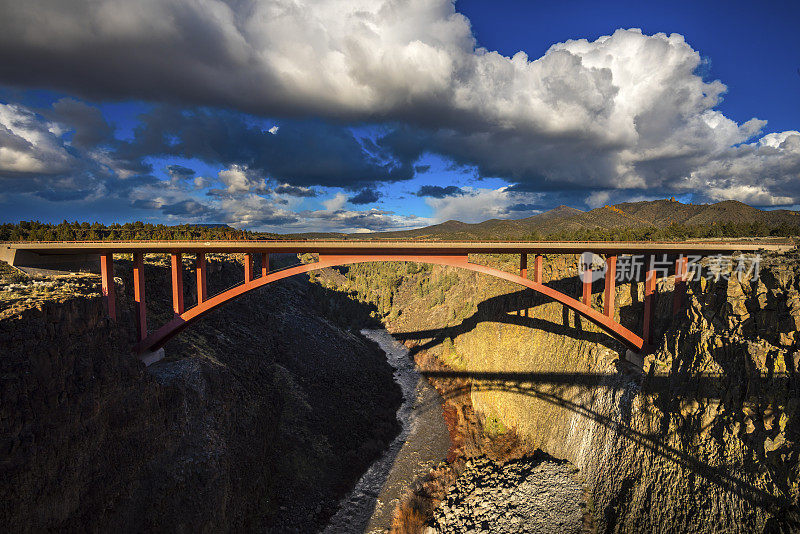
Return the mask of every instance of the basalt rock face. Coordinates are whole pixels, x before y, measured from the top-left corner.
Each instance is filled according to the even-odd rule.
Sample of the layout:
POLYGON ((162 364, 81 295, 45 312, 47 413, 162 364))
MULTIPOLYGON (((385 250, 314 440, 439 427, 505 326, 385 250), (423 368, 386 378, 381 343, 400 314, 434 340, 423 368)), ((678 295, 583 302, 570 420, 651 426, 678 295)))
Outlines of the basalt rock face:
MULTIPOLYGON (((626 361, 624 348, 592 324, 544 298, 504 282, 444 267, 404 276, 394 292, 386 319, 390 331, 414 347, 412 351, 430 353, 449 366, 455 379, 470 378, 464 389, 477 413, 491 426, 503 425, 553 457, 566 460, 579 469, 589 497, 595 525, 600 532, 749 532, 798 530, 798 443, 800 391, 797 372, 800 317, 800 257, 789 255, 765 256, 758 281, 751 276, 690 281, 683 309, 672 317, 673 278, 658 282, 656 350, 645 359, 643 371, 626 361)), ((616 297, 617 319, 636 332, 641 330, 643 283, 618 286, 616 297)), ((567 294, 580 294, 575 257, 547 257, 544 281, 567 294)), ((482 260, 512 271, 514 264, 491 258, 482 260)), ((600 282, 595 287, 594 307, 602 306, 600 282)), ((347 274, 348 280, 357 280, 357 268, 347 274)))
POLYGON ((584 531, 583 489, 572 468, 565 462, 555 462, 551 459, 537 458, 523 458, 500 465, 484 457, 467 460, 464 471, 448 492, 440 506, 435 510, 430 533, 457 534, 479 531, 500 534, 580 534, 584 531))
MULTIPOLYGON (((128 314, 129 288, 119 287, 121 318, 116 324, 105 319, 99 294, 40 304, 0 321, 0 376, 2 383, 0 414, 0 523, 12 531, 137 531, 167 528, 182 532, 262 530, 306 532, 322 525, 335 510, 338 500, 399 430, 394 411, 402 400, 384 356, 374 344, 325 318, 326 308, 311 303, 337 301, 338 295, 327 295, 303 281, 285 281, 234 301, 188 329, 166 347, 166 359, 146 368, 130 352, 132 333, 128 314)), ((164 263, 146 265, 152 326, 169 316, 169 298, 159 281, 168 279, 164 263)), ((241 266, 227 259, 211 260, 210 275, 222 288, 242 276, 241 266)), ((117 277, 129 281, 129 263, 117 262, 117 277)), ((188 289, 193 273, 187 272, 185 280, 188 289)))

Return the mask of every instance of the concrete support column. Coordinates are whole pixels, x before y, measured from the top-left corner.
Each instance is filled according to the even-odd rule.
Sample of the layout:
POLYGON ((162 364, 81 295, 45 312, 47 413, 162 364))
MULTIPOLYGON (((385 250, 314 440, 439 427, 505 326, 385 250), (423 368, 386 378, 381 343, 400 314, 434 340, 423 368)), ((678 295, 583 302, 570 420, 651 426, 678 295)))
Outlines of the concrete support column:
POLYGON ((685 299, 687 274, 688 258, 681 254, 676 261, 675 266, 675 284, 673 294, 673 315, 677 313, 683 305, 685 299))
POLYGON ((206 265, 205 254, 198 251, 196 259, 197 296, 197 305, 202 304, 207 298, 206 273, 206 265))
POLYGON ((113 254, 109 252, 100 255, 102 292, 105 304, 107 316, 114 321, 116 321, 116 307, 114 275, 113 258, 113 254))
POLYGON ((147 337, 147 321, 146 312, 145 289, 144 266, 143 253, 136 251, 133 255, 134 313, 138 340, 141 341, 147 337))
POLYGON ((593 273, 591 264, 583 264, 582 283, 582 303, 588 306, 592 305, 591 304, 592 284, 592 273, 593 273))
POLYGON ((536 255, 534 263, 534 281, 538 283, 542 283, 543 267, 543 259, 542 255, 536 255))
POLYGON ((184 312, 183 278, 182 259, 182 253, 173 253, 170 255, 171 263, 171 276, 172 298, 174 314, 179 315, 184 312))
POLYGON ((615 293, 616 271, 616 265, 617 255, 611 255, 606 258, 605 286, 604 289, 604 314, 608 317, 613 318, 615 310, 615 293))
POLYGON ((262 277, 266 277, 269 273, 270 269, 269 262, 269 253, 262 253, 261 256, 261 263, 262 277))
POLYGON ((643 338, 645 345, 652 345, 653 339, 653 324, 655 308, 656 275, 655 264, 655 255, 649 256, 645 282, 644 305, 643 332, 643 338))
POLYGON ((245 284, 249 283, 253 281, 253 267, 252 254, 244 254, 244 272, 245 284))
POLYGON ((523 278, 527 278, 527 254, 523 252, 520 256, 520 276, 523 278))

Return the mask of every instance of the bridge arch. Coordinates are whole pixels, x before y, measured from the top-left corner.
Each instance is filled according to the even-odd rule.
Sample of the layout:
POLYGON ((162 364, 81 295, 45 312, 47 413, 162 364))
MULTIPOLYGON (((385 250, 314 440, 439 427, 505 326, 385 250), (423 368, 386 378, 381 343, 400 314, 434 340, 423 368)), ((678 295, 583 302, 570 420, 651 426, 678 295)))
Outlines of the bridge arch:
POLYGON ((134 347, 139 353, 158 349, 185 328, 225 303, 261 287, 285 278, 331 267, 360 263, 393 261, 400 262, 412 262, 455 267, 496 277, 531 289, 559 302, 592 322, 629 348, 637 352, 643 350, 645 344, 643 338, 616 322, 610 317, 573 298, 540 283, 518 275, 487 266, 468 262, 468 255, 431 255, 383 254, 358 255, 342 254, 320 254, 319 261, 271 272, 224 291, 177 315, 173 319, 149 334, 134 347))

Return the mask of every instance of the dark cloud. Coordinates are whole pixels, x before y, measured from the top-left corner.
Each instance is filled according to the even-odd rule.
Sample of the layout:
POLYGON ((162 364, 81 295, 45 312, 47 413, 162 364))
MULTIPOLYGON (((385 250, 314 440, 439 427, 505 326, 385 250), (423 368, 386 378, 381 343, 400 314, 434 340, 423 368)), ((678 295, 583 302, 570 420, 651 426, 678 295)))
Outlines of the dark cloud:
POLYGON ((161 207, 161 203, 153 200, 141 199, 137 199, 131 202, 131 207, 138 209, 157 209, 161 207))
POLYGON ((423 185, 415 194, 419 197, 424 197, 443 198, 449 196, 454 196, 463 195, 464 191, 460 188, 456 186, 448 186, 444 187, 431 185, 423 185))
POLYGON ((536 204, 522 203, 517 203, 506 207, 506 211, 509 212, 530 211, 538 209, 536 204))
POLYGON ((415 173, 420 174, 426 173, 431 169, 431 165, 417 165, 414 167, 415 173))
POLYGON ((406 217, 397 215, 393 211, 374 209, 363 211, 350 211, 346 210, 324 211, 310 211, 302 212, 301 215, 310 219, 320 221, 324 226, 334 229, 350 231, 358 229, 365 229, 375 231, 405 229, 420 226, 420 221, 415 217, 406 217))
POLYGON ((375 190, 371 189, 364 189, 357 194, 349 198, 348 197, 348 202, 358 205, 362 205, 377 202, 381 196, 379 192, 375 190))
POLYGON ((313 189, 304 187, 296 186, 288 184, 281 184, 274 189, 275 192, 279 194, 283 194, 296 197, 317 197, 317 192, 313 189))
POLYGON ((218 213, 217 211, 194 200, 185 200, 170 204, 161 206, 161 211, 166 215, 184 216, 193 217, 199 217, 218 213))
POLYGON ((183 109, 167 106, 162 106, 143 116, 142 123, 135 131, 134 140, 121 146, 117 157, 138 161, 147 156, 172 156, 190 159, 197 158, 209 163, 246 166, 251 171, 297 187, 325 186, 355 189, 370 186, 379 182, 394 182, 412 179, 414 174, 412 162, 402 162, 370 153, 349 127, 318 121, 283 121, 277 134, 269 133, 253 122, 253 117, 229 111, 206 109, 183 109))
POLYGON ((170 175, 171 176, 176 178, 187 179, 195 175, 195 170, 176 164, 172 164, 167 166, 167 170, 170 175))
POLYGON ((71 189, 63 189, 59 190, 51 189, 43 189, 35 192, 35 195, 46 200, 57 202, 83 200, 91 195, 91 191, 87 190, 71 189))
POLYGON ((105 144, 112 140, 113 130, 103 116, 101 111, 95 107, 71 98, 62 98, 53 104, 52 110, 47 114, 53 119, 74 131, 71 141, 72 145, 81 148, 92 148, 98 145, 105 144))

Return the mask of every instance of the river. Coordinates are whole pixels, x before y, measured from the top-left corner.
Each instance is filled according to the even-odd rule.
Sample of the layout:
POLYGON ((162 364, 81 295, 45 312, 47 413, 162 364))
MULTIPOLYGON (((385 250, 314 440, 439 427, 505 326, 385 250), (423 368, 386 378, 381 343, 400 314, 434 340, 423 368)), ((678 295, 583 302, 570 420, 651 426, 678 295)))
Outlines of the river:
POLYGON ((351 493, 340 502, 339 509, 323 532, 327 534, 342 533, 383 533, 390 527, 393 513, 398 502, 415 481, 446 457, 449 444, 449 433, 443 418, 441 398, 434 388, 419 373, 407 349, 383 329, 363 329, 361 333, 378 344, 386 354, 388 363, 395 369, 394 378, 402 390, 404 399, 396 415, 403 428, 382 457, 373 464, 357 483, 351 493))

